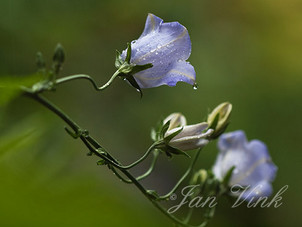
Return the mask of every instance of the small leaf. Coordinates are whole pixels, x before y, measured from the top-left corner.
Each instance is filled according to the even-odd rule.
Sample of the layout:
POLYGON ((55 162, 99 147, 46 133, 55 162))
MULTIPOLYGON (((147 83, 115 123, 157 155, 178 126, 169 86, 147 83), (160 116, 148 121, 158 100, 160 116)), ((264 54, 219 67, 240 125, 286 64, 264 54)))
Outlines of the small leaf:
POLYGON ((106 161, 102 159, 101 158, 98 162, 97 160, 97 165, 105 165, 106 163, 106 161))

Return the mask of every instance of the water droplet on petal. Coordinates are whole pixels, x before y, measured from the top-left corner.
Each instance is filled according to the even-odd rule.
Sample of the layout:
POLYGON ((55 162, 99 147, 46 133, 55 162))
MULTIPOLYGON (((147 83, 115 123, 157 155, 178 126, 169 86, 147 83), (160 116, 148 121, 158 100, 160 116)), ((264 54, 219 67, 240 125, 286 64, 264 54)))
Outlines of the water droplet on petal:
POLYGON ((158 52, 154 53, 157 55, 158 55, 158 52))
POLYGON ((158 49, 162 47, 161 46, 159 43, 157 46, 158 49))
POLYGON ((196 83, 194 83, 193 88, 195 90, 199 89, 198 88, 198 84, 196 83))

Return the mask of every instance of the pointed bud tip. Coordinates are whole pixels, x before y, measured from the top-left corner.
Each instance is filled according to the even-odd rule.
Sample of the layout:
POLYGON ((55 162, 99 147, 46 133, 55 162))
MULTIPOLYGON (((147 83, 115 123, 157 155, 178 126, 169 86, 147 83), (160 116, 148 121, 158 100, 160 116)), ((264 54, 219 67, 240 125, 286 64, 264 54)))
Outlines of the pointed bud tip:
POLYGON ((53 57, 53 61, 56 62, 60 63, 61 65, 64 62, 65 58, 65 54, 63 46, 59 43, 58 43, 55 49, 54 55, 53 57))

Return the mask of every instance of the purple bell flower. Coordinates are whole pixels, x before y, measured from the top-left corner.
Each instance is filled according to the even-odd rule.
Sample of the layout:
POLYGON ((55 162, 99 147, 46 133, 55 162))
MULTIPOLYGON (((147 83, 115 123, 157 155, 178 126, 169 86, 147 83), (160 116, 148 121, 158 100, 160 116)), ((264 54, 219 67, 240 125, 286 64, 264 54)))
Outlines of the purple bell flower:
POLYGON ((243 191, 231 190, 233 196, 240 196, 240 198, 249 201, 259 198, 259 197, 270 196, 272 192, 272 187, 271 183, 274 179, 277 171, 277 168, 272 161, 266 146, 264 143, 258 140, 253 140, 248 142, 244 132, 242 131, 233 131, 235 132, 226 133, 221 135, 218 142, 218 147, 220 151, 216 160, 213 170, 214 175, 220 180, 223 180, 227 172, 233 167, 235 167, 229 182, 229 186, 247 187, 243 191))
MULTIPOLYGON (((139 39, 131 42, 131 56, 130 63, 134 65, 143 65, 151 63, 153 67, 137 72, 133 76, 140 88, 146 88, 157 87, 162 85, 175 86, 180 81, 194 85, 196 76, 194 68, 190 63, 186 61, 189 57, 191 53, 191 41, 187 30, 184 26, 177 22, 163 23, 163 20, 152 14, 148 14, 144 30, 139 39)), ((121 58, 125 60, 127 53, 127 49, 121 53, 121 58)))

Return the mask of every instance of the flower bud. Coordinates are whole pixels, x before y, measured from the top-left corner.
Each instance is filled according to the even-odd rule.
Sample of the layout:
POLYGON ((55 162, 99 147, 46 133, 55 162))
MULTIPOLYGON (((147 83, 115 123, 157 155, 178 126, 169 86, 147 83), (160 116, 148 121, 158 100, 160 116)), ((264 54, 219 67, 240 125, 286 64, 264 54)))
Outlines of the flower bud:
POLYGON ((63 63, 65 59, 65 55, 63 47, 60 43, 58 44, 56 45, 58 46, 56 46, 53 58, 53 61, 59 64, 63 64, 63 63))
POLYGON ((232 104, 228 103, 229 102, 224 102, 216 107, 208 116, 207 122, 208 122, 210 128, 214 129, 214 133, 211 136, 212 139, 214 139, 218 137, 224 132, 227 127, 229 123, 229 120, 232 109, 232 104))
POLYGON ((206 170, 204 169, 200 169, 200 170, 196 172, 193 176, 192 181, 191 179, 191 184, 203 184, 206 180, 208 176, 208 174, 206 170))
POLYGON ((208 129, 208 123, 204 122, 192 125, 186 125, 186 120, 184 116, 179 113, 173 113, 167 117, 164 121, 164 123, 170 121, 169 129, 165 132, 164 139, 168 138, 168 145, 172 147, 180 150, 185 151, 201 148, 205 146, 209 142, 207 138, 210 136, 213 131, 212 129, 208 129))
POLYGON ((184 126, 188 123, 186 123, 186 118, 180 113, 173 113, 171 114, 166 118, 165 119, 163 122, 163 124, 165 124, 169 121, 170 121, 170 125, 169 126, 168 131, 175 128, 184 126))

